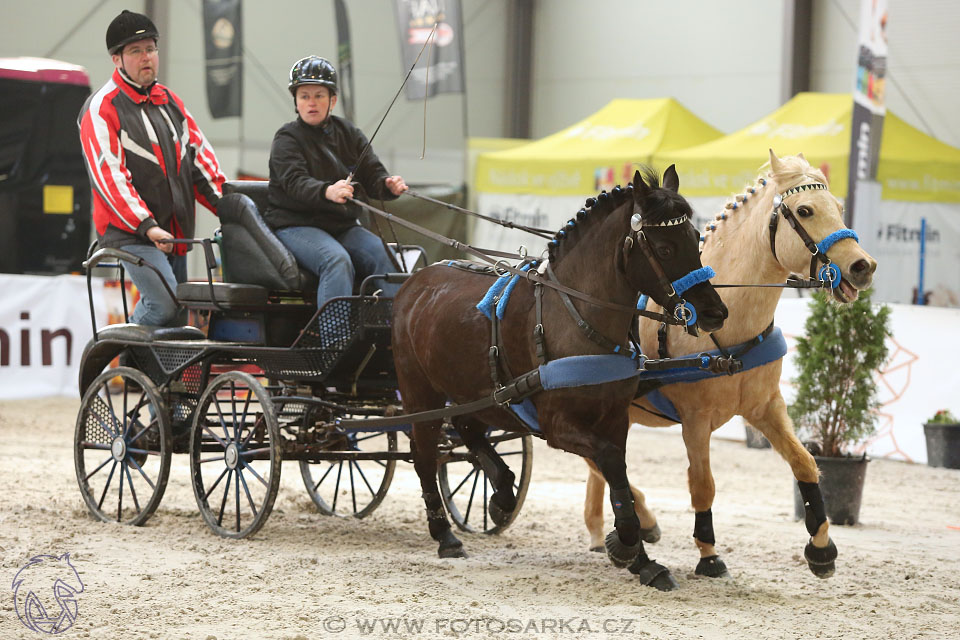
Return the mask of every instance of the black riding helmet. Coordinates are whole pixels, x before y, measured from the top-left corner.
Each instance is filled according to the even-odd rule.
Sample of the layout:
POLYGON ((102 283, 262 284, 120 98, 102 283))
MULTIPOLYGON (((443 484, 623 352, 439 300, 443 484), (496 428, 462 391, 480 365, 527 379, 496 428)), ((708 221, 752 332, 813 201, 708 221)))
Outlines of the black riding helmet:
POLYGON ((308 56, 296 62, 290 70, 288 88, 292 95, 296 98, 296 89, 303 85, 317 85, 326 86, 332 95, 336 95, 338 91, 337 84, 337 73, 335 67, 326 59, 316 56, 308 56))
POLYGON ((109 54, 118 54, 126 44, 145 39, 151 38, 156 42, 159 37, 158 31, 155 25, 147 16, 124 9, 109 25, 106 34, 106 43, 109 54))

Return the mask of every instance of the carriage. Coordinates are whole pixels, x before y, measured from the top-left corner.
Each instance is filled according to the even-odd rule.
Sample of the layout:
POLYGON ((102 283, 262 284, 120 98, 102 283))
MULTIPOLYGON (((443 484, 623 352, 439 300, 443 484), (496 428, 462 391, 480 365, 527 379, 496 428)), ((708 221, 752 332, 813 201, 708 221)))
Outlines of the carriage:
MULTIPOLYGON (((258 211, 266 201, 266 182, 227 182, 219 209, 221 227, 213 239, 197 241, 206 254, 207 281, 183 283, 168 293, 206 325, 206 333, 195 327, 158 328, 125 323, 94 329, 94 336, 83 352, 79 381, 81 401, 74 438, 75 467, 82 495, 92 515, 102 520, 138 525, 147 521, 162 500, 174 453, 189 454, 191 482, 202 518, 216 534, 237 539, 256 533, 269 517, 278 491, 282 461, 297 460, 307 493, 323 515, 363 517, 374 511, 387 494, 397 462, 412 460, 407 441, 411 424, 401 417, 390 339, 392 300, 376 294, 373 276, 359 284, 358 295, 333 299, 318 309, 312 296, 317 284, 265 225, 258 211), (214 282, 215 244, 219 248, 224 282, 214 282)), ((452 428, 446 428, 438 461, 444 504, 456 524, 465 531, 500 532, 513 520, 494 522, 488 513, 489 481, 483 469, 452 428)), ((514 489, 522 505, 532 470, 532 444, 530 434, 492 431, 486 435, 496 451, 518 469, 514 489)), ((85 263, 89 285, 95 267, 123 268, 118 259, 138 263, 137 257, 120 250, 93 246, 85 263)), ((420 247, 398 246, 413 268, 427 259, 420 247)), ((386 281, 401 282, 409 273, 381 274, 386 281)))

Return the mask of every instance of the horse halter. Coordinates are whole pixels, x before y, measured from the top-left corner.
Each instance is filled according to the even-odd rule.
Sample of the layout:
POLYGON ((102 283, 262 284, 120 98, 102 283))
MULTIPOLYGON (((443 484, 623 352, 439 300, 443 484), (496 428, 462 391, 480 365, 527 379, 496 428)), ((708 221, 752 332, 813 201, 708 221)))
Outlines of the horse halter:
POLYGON ((827 255, 827 251, 837 242, 842 239, 851 238, 859 243, 859 239, 855 231, 845 228, 834 231, 818 243, 814 241, 801 224, 793 212, 784 202, 787 197, 806 191, 815 190, 827 190, 827 186, 822 183, 816 182, 797 186, 775 195, 773 201, 773 210, 770 217, 769 228, 770 247, 775 260, 779 263, 776 251, 776 235, 780 214, 784 217, 801 239, 808 250, 811 254, 810 275, 811 280, 816 279, 832 288, 840 286, 841 276, 839 268, 833 264, 827 255), (816 267, 818 261, 824 264, 817 272, 816 267))
MULTIPOLYGON (((655 224, 644 224, 641 214, 635 204, 635 211, 631 217, 631 230, 623 241, 623 262, 622 269, 626 274, 626 262, 634 244, 639 247, 655 274, 661 291, 665 293, 668 303, 664 308, 673 307, 673 318, 683 323, 691 334, 696 335, 695 324, 697 320, 696 308, 690 303, 684 300, 682 295, 686 290, 715 276, 714 271, 709 267, 701 267, 672 282, 668 279, 662 266, 654 253, 649 241, 643 231, 643 227, 667 227, 683 225, 689 220, 687 214, 655 224)), ((642 295, 638 304, 638 309, 645 307, 647 296, 642 295)))

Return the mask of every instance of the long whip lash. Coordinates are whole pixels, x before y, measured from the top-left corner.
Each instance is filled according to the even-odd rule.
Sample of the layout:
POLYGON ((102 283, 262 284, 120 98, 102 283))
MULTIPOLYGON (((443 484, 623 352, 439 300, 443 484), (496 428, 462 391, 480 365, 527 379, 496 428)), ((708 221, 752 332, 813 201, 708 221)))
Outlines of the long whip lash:
POLYGON ((356 163, 355 169, 348 174, 346 181, 349 182, 354 178, 355 170, 359 167, 362 160, 369 149, 372 142, 400 94, 418 62, 424 50, 435 34, 438 24, 435 23, 423 46, 417 56, 407 73, 399 89, 384 114, 373 135, 369 138, 356 163))

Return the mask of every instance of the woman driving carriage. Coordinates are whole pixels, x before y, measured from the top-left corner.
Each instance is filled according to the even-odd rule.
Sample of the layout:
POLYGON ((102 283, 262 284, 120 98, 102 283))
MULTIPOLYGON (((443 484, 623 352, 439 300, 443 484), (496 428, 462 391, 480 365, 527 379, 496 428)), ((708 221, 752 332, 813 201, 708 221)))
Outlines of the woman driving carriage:
MULTIPOLYGON (((352 295, 355 278, 398 271, 381 240, 361 225, 358 218, 361 209, 346 198, 366 199, 367 195, 383 200, 393 200, 408 189, 402 177, 390 175, 370 148, 364 151, 368 141, 358 127, 331 113, 337 102, 337 74, 333 65, 324 58, 309 55, 294 64, 289 75, 289 89, 293 96, 298 117, 278 129, 272 144, 269 163, 269 206, 263 218, 301 266, 318 276, 317 303, 320 307, 330 298, 352 295)), ((380 282, 383 295, 392 296, 399 286, 380 282)))

